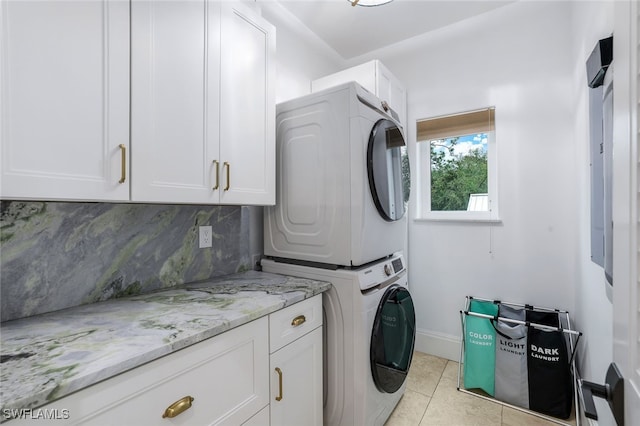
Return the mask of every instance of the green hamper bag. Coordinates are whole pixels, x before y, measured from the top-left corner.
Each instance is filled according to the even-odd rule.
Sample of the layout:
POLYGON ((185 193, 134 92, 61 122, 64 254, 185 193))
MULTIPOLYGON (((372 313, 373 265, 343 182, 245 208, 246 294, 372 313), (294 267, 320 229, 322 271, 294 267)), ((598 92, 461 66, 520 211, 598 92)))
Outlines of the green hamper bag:
MULTIPOLYGON (((464 341, 464 387, 467 389, 473 389, 477 388, 481 389, 491 396, 495 396, 495 359, 496 333, 490 319, 481 318, 471 315, 467 315, 465 320, 464 341)), ((498 306, 492 302, 482 301, 471 299, 470 303, 469 312, 473 312, 495 316, 498 314, 498 306)))

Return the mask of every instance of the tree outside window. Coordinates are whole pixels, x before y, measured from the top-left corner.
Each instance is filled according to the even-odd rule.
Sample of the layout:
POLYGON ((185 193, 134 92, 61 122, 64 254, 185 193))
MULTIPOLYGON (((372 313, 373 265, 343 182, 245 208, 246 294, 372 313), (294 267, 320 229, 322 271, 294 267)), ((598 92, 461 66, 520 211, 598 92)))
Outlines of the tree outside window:
POLYGON ((468 135, 430 141, 431 205, 431 211, 454 211, 469 210, 472 197, 487 196, 488 191, 487 162, 487 136, 484 132, 479 134, 468 135))

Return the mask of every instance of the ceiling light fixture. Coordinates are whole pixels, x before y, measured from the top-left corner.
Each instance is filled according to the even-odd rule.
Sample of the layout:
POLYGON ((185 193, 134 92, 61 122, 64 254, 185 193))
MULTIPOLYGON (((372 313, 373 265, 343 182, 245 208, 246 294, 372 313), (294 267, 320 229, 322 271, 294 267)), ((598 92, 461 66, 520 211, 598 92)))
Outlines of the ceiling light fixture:
POLYGON ((373 7, 382 5, 388 3, 389 3, 394 0, 346 0, 353 6, 373 7))

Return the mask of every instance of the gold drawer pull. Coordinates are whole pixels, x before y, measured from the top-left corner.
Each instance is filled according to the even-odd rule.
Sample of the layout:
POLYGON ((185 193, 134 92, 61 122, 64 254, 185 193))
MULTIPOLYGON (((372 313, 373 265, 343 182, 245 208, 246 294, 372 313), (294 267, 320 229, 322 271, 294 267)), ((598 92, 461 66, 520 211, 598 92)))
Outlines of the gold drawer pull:
POLYGON ((280 368, 276 367, 275 370, 277 373, 279 377, 279 395, 275 397, 276 402, 277 401, 281 401, 283 396, 283 376, 282 371, 280 368))
POLYGON ((161 418, 173 418, 177 416, 191 407, 194 400, 194 398, 190 396, 186 396, 181 399, 177 401, 172 404, 167 408, 161 418))
POLYGON ((295 327, 302 325, 306 320, 306 319, 304 315, 299 315, 292 320, 291 324, 294 328, 295 327))

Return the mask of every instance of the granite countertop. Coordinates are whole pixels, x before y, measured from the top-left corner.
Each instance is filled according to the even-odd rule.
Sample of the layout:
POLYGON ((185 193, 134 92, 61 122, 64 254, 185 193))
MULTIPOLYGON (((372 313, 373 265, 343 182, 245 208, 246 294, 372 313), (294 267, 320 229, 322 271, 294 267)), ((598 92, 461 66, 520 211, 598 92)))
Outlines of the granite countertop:
POLYGON ((34 408, 178 350, 328 290, 331 285, 325 282, 261 272, 250 271, 245 273, 230 275, 214 280, 181 286, 158 292, 92 304, 2 323, 0 327, 0 405, 0 412, 5 409, 34 408))

